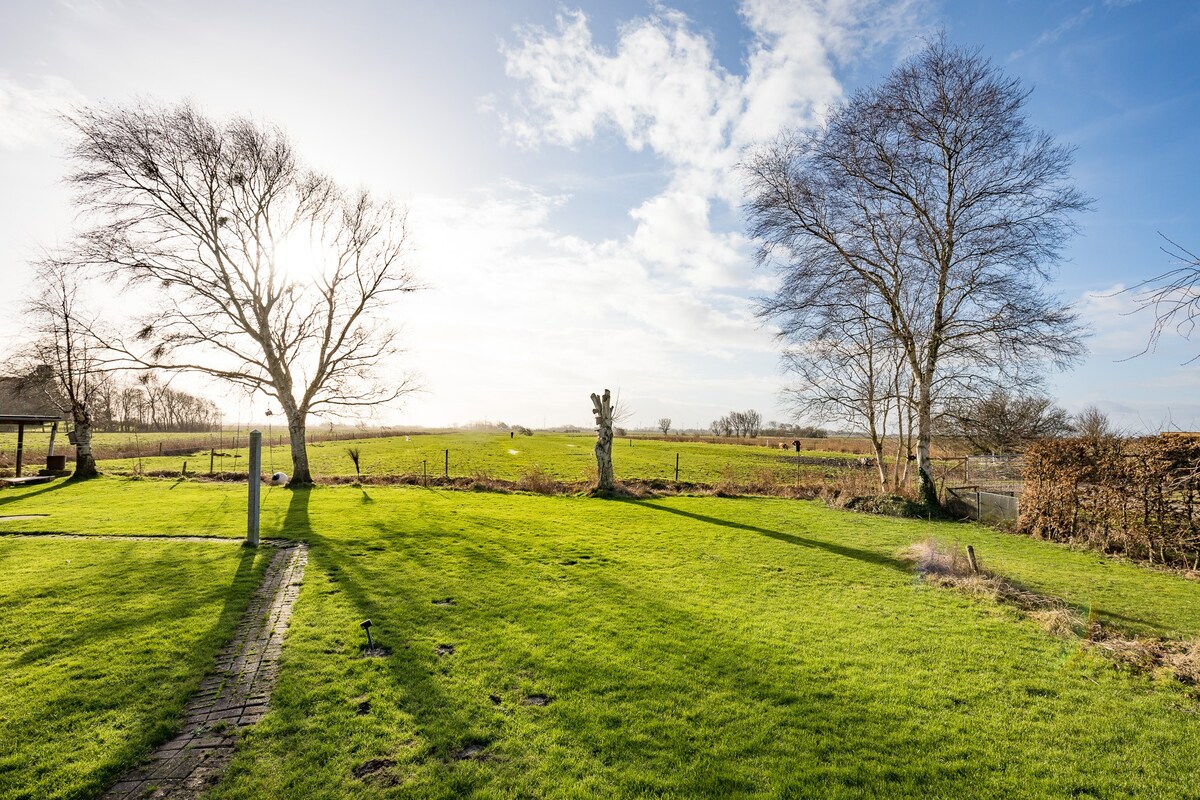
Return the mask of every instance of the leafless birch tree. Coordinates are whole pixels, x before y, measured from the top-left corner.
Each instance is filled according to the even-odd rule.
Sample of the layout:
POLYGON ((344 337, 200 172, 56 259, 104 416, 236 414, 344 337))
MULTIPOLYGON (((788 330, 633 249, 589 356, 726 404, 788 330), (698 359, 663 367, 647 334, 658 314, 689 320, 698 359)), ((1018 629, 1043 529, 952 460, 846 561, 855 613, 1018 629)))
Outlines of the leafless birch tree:
POLYGON ((801 343, 835 336, 842 308, 868 296, 882 311, 874 324, 901 349, 915 384, 918 465, 922 498, 932 506, 938 503, 929 454, 937 384, 948 373, 1017 373, 1031 361, 1066 367, 1084 352, 1075 314, 1047 289, 1063 243, 1074 231, 1073 216, 1091 203, 1071 182, 1072 150, 1027 123, 1024 107, 1028 92, 981 55, 952 47, 942 36, 892 72, 881 84, 858 92, 812 131, 787 133, 748 154, 743 163, 748 185, 747 226, 760 245, 759 260, 775 265, 782 279, 778 291, 761 304, 761 315, 781 321, 789 341, 801 343))
POLYGON ((793 379, 785 394, 797 412, 824 422, 845 423, 855 429, 864 429, 871 442, 881 493, 907 479, 907 448, 911 443, 911 384, 903 351, 864 307, 846 306, 839 324, 830 326, 829 335, 789 347, 783 354, 784 368, 793 379), (887 472, 885 452, 889 435, 896 438, 896 465, 891 475, 887 472))
POLYGON ((37 265, 34 294, 27 303, 25 319, 32 337, 30 345, 16 355, 26 374, 40 378, 46 376, 50 380, 39 380, 39 387, 44 391, 46 401, 70 418, 76 450, 75 468, 71 479, 95 478, 99 474, 91 446, 96 404, 108 378, 101 357, 102 347, 95 337, 95 321, 89 314, 90 303, 82 294, 82 281, 74 267, 49 259, 37 265))
POLYGON ((82 236, 74 261, 101 266, 123 281, 152 288, 160 302, 134 335, 110 343, 133 366, 203 373, 275 400, 287 419, 293 460, 291 485, 312 482, 305 444, 307 418, 313 412, 369 406, 396 399, 411 388, 405 379, 377 380, 379 367, 394 350, 394 332, 383 317, 390 297, 417 288, 408 267, 409 240, 404 211, 363 191, 348 191, 302 164, 282 130, 244 118, 213 122, 188 104, 169 107, 141 104, 80 110, 69 119, 78 135, 70 153, 75 168, 68 178, 90 228, 82 236))

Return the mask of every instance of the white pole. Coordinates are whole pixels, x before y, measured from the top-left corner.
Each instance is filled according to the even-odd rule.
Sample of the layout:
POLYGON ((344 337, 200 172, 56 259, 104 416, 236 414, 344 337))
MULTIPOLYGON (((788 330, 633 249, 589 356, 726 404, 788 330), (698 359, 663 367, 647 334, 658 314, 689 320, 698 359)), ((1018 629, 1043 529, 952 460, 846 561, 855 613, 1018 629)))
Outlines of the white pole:
POLYGON ((247 545, 256 547, 259 543, 260 501, 261 479, 261 432, 257 430, 252 430, 249 437, 249 480, 247 545))

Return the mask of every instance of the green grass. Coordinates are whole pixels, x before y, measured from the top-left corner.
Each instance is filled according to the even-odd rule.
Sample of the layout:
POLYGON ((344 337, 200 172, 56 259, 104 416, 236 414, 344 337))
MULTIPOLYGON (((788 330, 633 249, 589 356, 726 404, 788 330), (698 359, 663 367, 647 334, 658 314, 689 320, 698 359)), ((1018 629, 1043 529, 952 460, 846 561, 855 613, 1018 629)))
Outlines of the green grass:
MULTIPOLYGON (((270 715, 247 735, 215 798, 321 797, 933 797, 1194 796, 1200 767, 1200 705, 1172 682, 1127 674, 1073 642, 1055 639, 1014 613, 916 580, 895 557, 900 548, 930 535, 973 544, 985 563, 1029 587, 1068 598, 1116 625, 1144 633, 1200 635, 1200 583, 976 526, 886 519, 838 512, 815 503, 765 499, 677 498, 621 502, 574 497, 480 494, 397 487, 326 488, 265 493, 263 530, 306 539, 313 546, 270 715), (368 616, 389 657, 364 658, 359 621, 368 616), (352 771, 372 758, 396 762, 361 780, 352 771), (481 745, 487 760, 454 758, 467 745, 481 745), (545 708, 521 703, 535 693, 552 698, 545 708), (441 643, 455 646, 453 655, 436 655, 441 643)), ((0 492, 0 513, 49 513, 48 520, 0 523, 7 528, 242 535, 244 486, 107 480, 0 492), (92 521, 75 513, 82 504, 103 509, 92 521)))
MULTIPOLYGON (((514 481, 536 466, 560 481, 586 481, 595 473, 594 435, 541 434, 511 438, 506 434, 476 433, 452 433, 394 437, 313 443, 307 450, 315 475, 354 475, 354 466, 345 449, 352 447, 360 448, 363 475, 423 474, 444 475, 447 449, 449 453, 449 474, 454 477, 484 476, 514 481)), ((768 471, 776 481, 789 482, 796 477, 796 463, 785 452, 758 444, 713 444, 702 442, 676 442, 637 438, 616 440, 613 455, 617 478, 674 480, 676 453, 680 456, 680 481, 714 484, 724 478, 749 479, 768 471)), ((210 460, 208 451, 193 456, 143 457, 142 468, 146 471, 179 470, 186 458, 190 472, 207 472, 210 460)), ((291 470, 290 449, 285 436, 264 434, 263 470, 291 470)), ((212 459, 215 471, 245 471, 247 449, 226 447, 221 451, 229 455, 212 459)), ((101 469, 132 472, 138 464, 136 459, 102 461, 101 469)), ((820 451, 806 451, 805 455, 851 460, 858 456, 820 451)), ((822 471, 821 467, 802 465, 802 472, 822 471)))
MULTIPOLYGON (((110 541, 54 538, 22 539, 0 538, 0 798, 92 798, 146 752, 151 745, 168 737, 184 704, 235 625, 262 570, 264 559, 231 543, 110 541)), ((77 524, 85 521, 78 508, 72 512, 77 524)))

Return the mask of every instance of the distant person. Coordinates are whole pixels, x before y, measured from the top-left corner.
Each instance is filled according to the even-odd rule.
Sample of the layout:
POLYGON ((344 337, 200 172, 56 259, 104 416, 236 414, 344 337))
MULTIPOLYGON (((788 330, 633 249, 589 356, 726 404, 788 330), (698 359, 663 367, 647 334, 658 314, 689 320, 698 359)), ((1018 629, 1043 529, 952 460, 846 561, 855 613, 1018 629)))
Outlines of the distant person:
POLYGON ((510 431, 510 439, 512 439, 515 437, 515 433, 514 431, 510 431))

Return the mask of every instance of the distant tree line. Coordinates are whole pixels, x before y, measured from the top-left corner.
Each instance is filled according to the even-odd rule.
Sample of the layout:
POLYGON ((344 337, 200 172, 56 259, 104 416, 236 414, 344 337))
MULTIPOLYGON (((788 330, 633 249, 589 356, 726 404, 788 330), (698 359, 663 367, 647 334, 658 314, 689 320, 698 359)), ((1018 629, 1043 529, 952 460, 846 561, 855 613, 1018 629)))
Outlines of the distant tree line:
POLYGON ((762 415, 756 410, 751 409, 744 411, 733 411, 710 423, 710 430, 715 436, 756 438, 760 434, 762 427, 762 415))
POLYGON ((93 427, 100 431, 132 432, 137 431, 181 432, 201 432, 220 429, 223 416, 216 404, 210 400, 168 386, 148 372, 131 379, 123 379, 114 375, 103 376, 99 381, 93 400, 93 427))
POLYGON ((763 429, 761 433, 766 436, 805 438, 827 438, 827 431, 817 426, 775 421, 769 421, 763 429))

